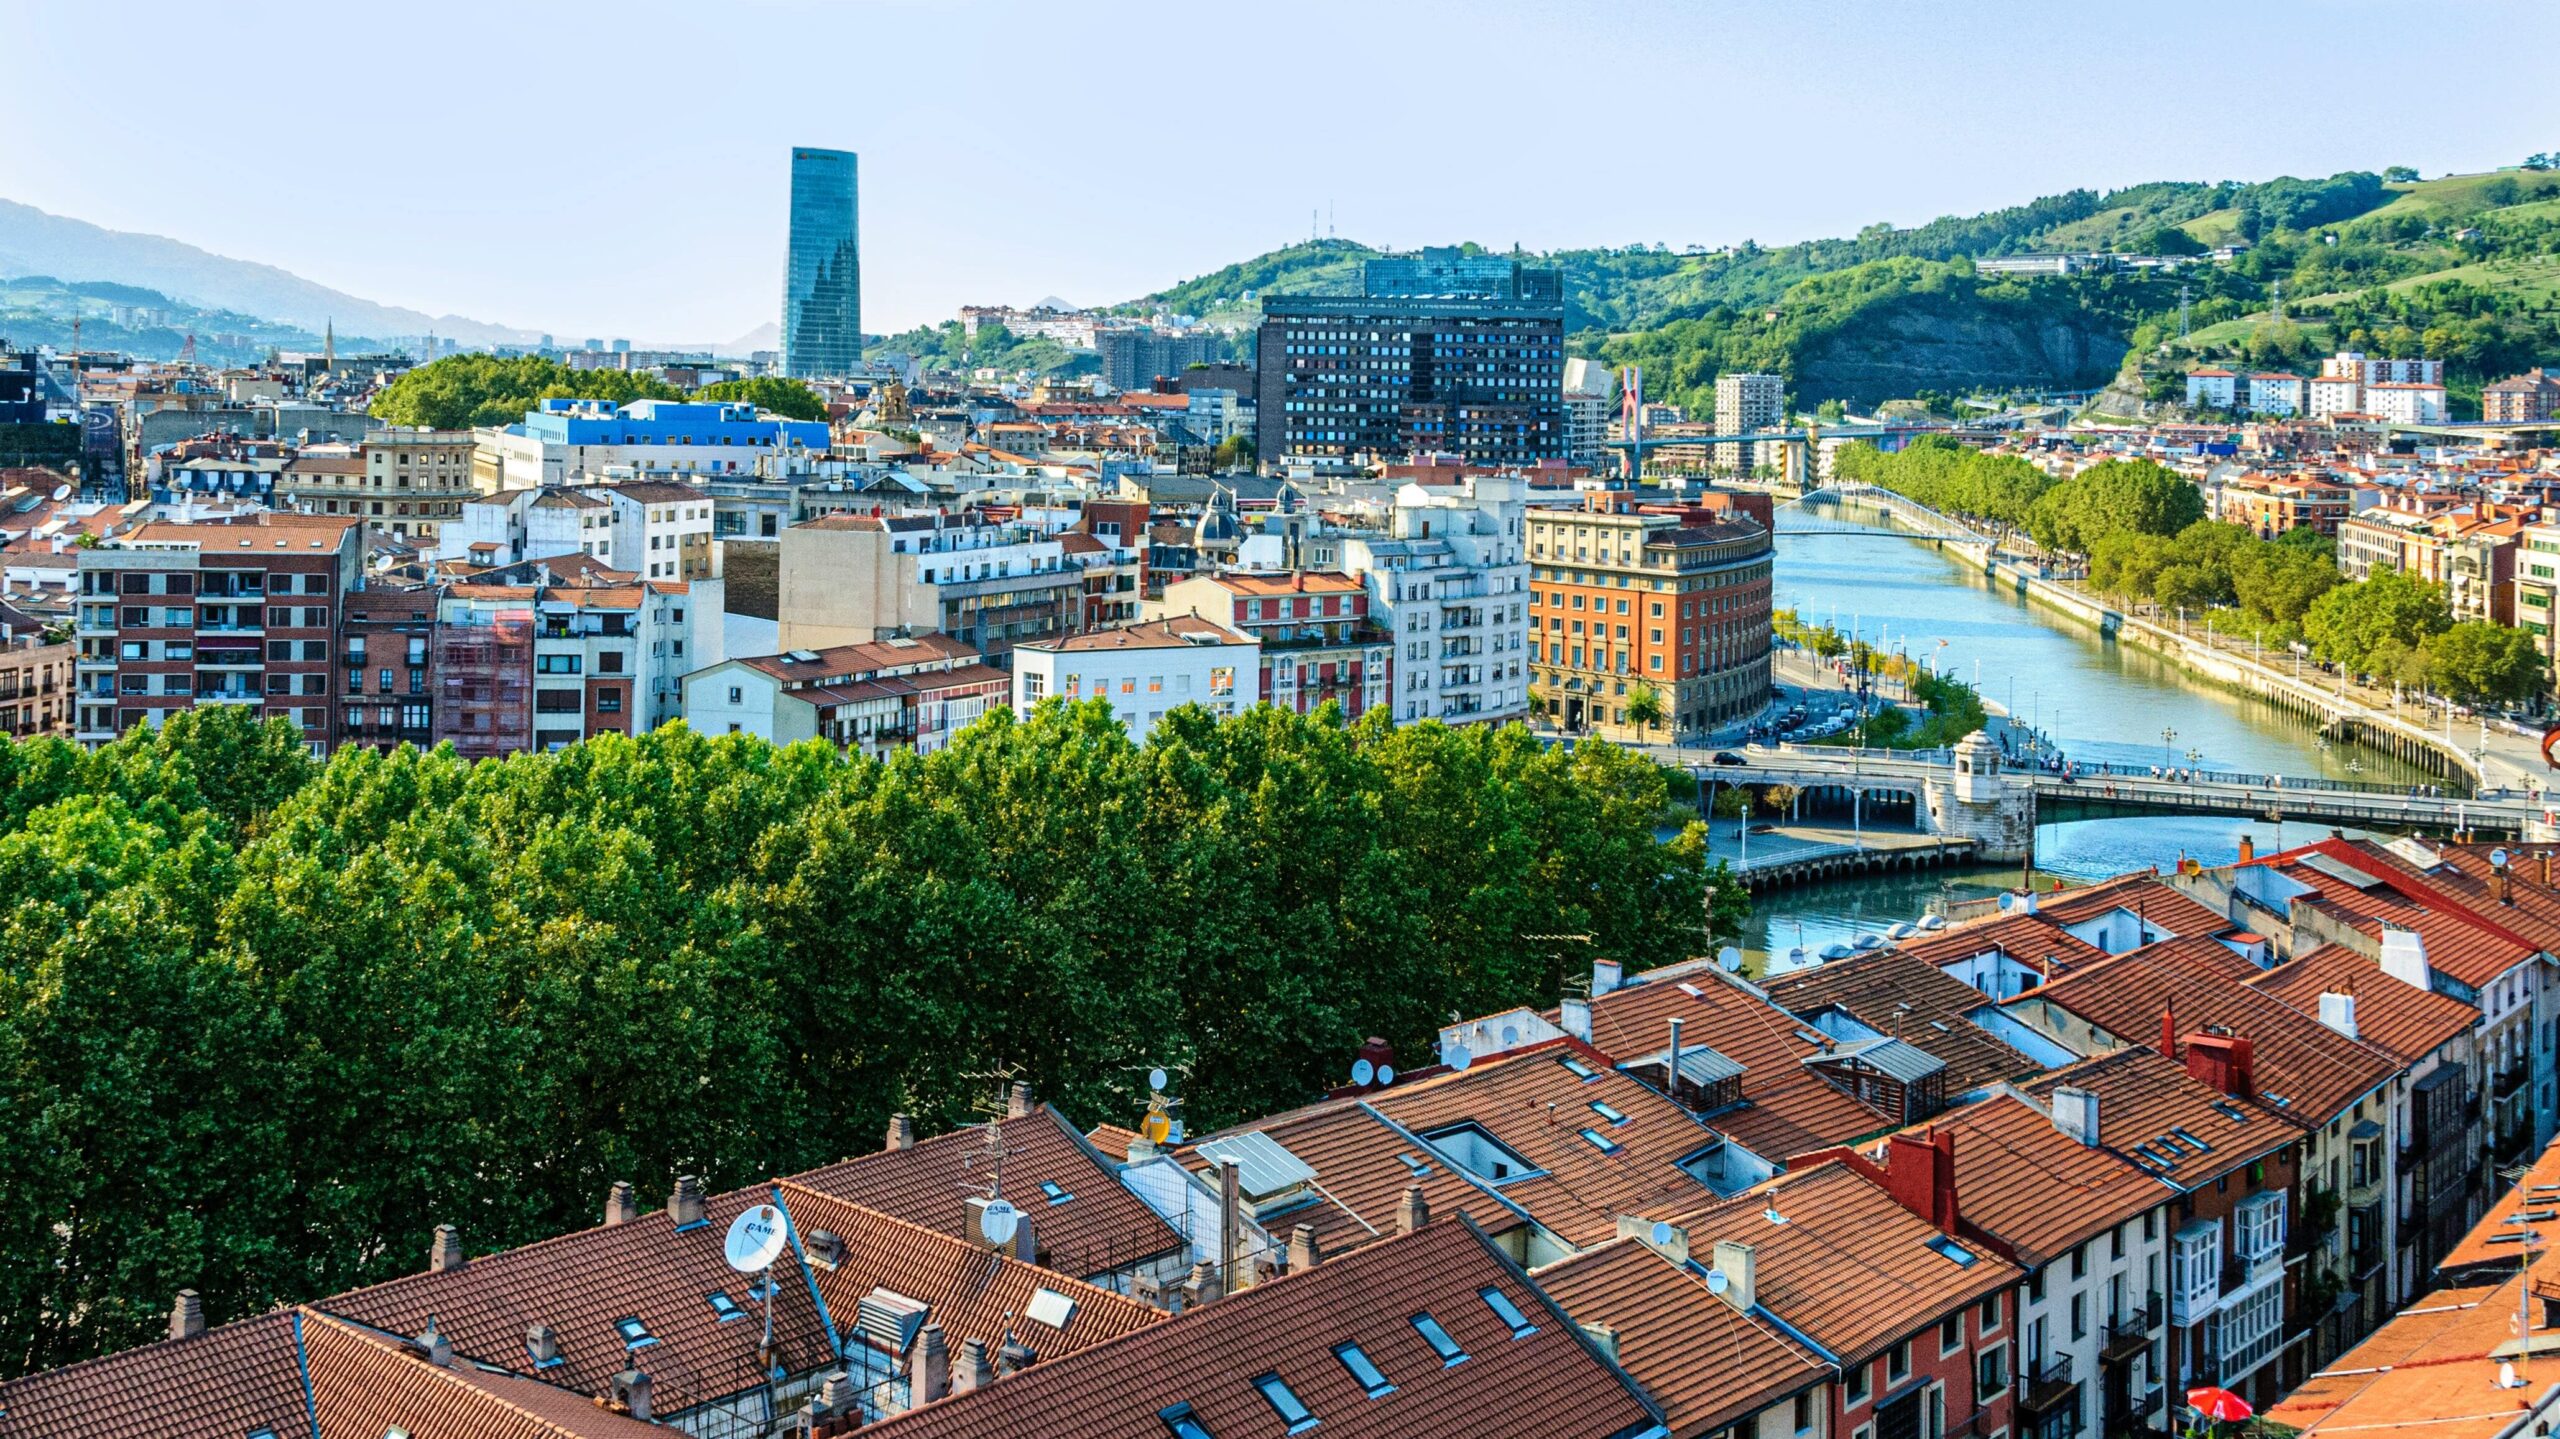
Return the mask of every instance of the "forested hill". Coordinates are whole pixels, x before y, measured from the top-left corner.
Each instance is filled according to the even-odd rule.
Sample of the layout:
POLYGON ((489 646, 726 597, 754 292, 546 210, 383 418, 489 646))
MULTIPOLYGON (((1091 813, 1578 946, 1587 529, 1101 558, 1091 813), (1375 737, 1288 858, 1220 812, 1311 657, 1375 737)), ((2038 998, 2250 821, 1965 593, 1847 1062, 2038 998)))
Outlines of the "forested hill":
MULTIPOLYGON (((2197 327, 2268 313, 2278 281, 2297 324, 2341 314, 2340 342, 2360 323, 2378 346, 2392 326, 2406 326, 2421 347, 2431 326, 2444 332, 2458 392, 2546 340, 2534 318, 2547 313, 2560 280, 2528 273, 2560 222, 2560 171, 2537 168, 2420 182, 2404 170, 2246 183, 2153 182, 2110 192, 2077 190, 1974 216, 1948 216, 1908 229, 1876 224, 1850 237, 1694 253, 1650 245, 1522 255, 1564 269, 1573 353, 1646 365, 1648 393, 1704 411, 1718 371, 1746 366, 1786 374, 1798 405, 1986 389, 2082 389, 2105 381, 2137 339, 2147 347, 2171 333, 2182 284, 2197 327), (1971 272, 1974 258, 2056 250, 2191 256, 2235 239, 2253 247, 2237 262, 2190 267, 2173 278, 2139 275, 1983 282, 1971 272)), ((1251 321, 1265 292, 1352 292, 1361 261, 1380 252, 1352 240, 1301 242, 1181 283, 1131 303, 1238 323, 1251 321)))

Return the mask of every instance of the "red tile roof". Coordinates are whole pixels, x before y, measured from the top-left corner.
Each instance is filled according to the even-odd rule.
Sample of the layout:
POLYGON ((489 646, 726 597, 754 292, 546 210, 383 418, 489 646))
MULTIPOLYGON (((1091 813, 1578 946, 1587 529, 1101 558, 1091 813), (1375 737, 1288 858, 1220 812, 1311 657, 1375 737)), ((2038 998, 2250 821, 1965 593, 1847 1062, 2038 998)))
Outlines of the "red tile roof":
POLYGON ((2340 840, 2328 840, 2252 861, 2317 891, 2308 901, 2377 940, 2383 926, 2412 930, 2420 936, 2430 966, 2477 990, 2539 951, 2540 946, 2500 920, 2492 920, 2476 910, 2449 885, 2441 888, 2379 847, 2340 840), (2337 866, 2364 877, 2361 881, 2340 874, 2337 866), (2326 869, 2314 857, 2331 863, 2326 869))
POLYGON ((1867 1027, 1901 1039, 1945 1063, 1944 1090, 1951 1097, 2002 1079, 2014 1079, 2041 1072, 2041 1065, 1964 1016, 1991 1003, 1984 994, 1916 956, 1895 948, 1854 955, 1767 979, 1762 984, 1774 1001, 1800 1017, 1837 1005, 1867 1027))
POLYGON ((2377 961, 2338 945, 2322 945, 2246 982, 2317 1018, 2322 993, 2346 993, 2355 997, 2355 1023, 2359 1038, 2405 1064, 2415 1064, 2479 1024, 2480 1012, 2474 1006, 2436 991, 2420 989, 2382 971, 2377 961))
POLYGON ((280 1312, 216 1327, 188 1339, 162 1342, 0 1383, 0 1439, 125 1439, 166 1432, 173 1400, 185 1403, 189 1433, 238 1439, 264 1427, 284 1439, 312 1439, 290 1313, 280 1312))
MULTIPOLYGON (((1358 1247, 1395 1235, 1399 1205, 1407 1188, 1419 1185, 1431 1216, 1463 1215, 1489 1233, 1500 1235, 1529 1223, 1523 1215, 1413 1140, 1364 1103, 1342 1100, 1267 1119, 1248 1128, 1265 1135, 1315 1172, 1318 1203, 1272 1219, 1282 1229, 1308 1223, 1328 1254, 1358 1247)), ((1207 1176, 1212 1165, 1188 1145, 1177 1153, 1185 1167, 1207 1176)), ((1241 1128, 1198 1137, 1198 1143, 1248 1130, 1241 1128)))
POLYGON ((1775 1327, 1743 1314, 1711 1292, 1702 1276, 1635 1240, 1618 1240, 1545 1267, 1533 1275, 1539 1286, 1580 1324, 1609 1326, 1616 1334, 1618 1363, 1663 1407, 1673 1439, 1707 1435, 1829 1378, 1830 1365, 1775 1327))
POLYGON ((2085 1059, 2022 1087, 2037 1100, 2050 1104, 2055 1090, 2067 1085, 2098 1095, 2101 1144, 2122 1159, 2186 1191, 2299 1141, 2302 1131, 2258 1105, 2232 1100, 2190 1076, 2182 1066, 2144 1047, 2127 1047, 2085 1059), (2193 1143, 2164 1144, 2162 1135, 2193 1136, 2193 1143))
MULTIPOLYGON (((2002 1242, 2016 1261, 2031 1267, 2047 1263, 2087 1240, 2175 1197, 2175 1188, 2106 1147, 2087 1145, 2057 1129, 2048 1111, 2018 1094, 2004 1094, 1942 1115, 1914 1132, 1954 1131, 1956 1184, 1960 1216, 2002 1242)), ((2101 1138, 2109 1114, 2101 1101, 2101 1138)))
POLYGON ((2496 1387, 2519 1305, 2519 1277, 2494 1288, 2447 1288, 2426 1295, 2263 1412, 2265 1421, 2304 1436, 2384 1431, 2414 1439, 2486 1439, 2515 1429, 2526 1416, 2532 1390, 2504 1392, 2496 1387))
MULTIPOLYGON (((427 1439, 667 1439, 668 1430, 598 1406, 593 1398, 516 1375, 492 1373, 458 1359, 449 1366, 434 1365, 409 1346, 306 1308, 301 1314, 313 1401, 320 1435, 366 1438, 400 1431, 427 1439)), ((223 1433, 190 1425, 185 1433, 223 1433)))
POLYGON ((2074 925, 2119 908, 2132 912, 2148 924, 2177 936, 2220 935, 2235 927, 2228 918, 2174 888, 2150 872, 2139 872, 2039 897, 2036 914, 2054 925, 2074 925))

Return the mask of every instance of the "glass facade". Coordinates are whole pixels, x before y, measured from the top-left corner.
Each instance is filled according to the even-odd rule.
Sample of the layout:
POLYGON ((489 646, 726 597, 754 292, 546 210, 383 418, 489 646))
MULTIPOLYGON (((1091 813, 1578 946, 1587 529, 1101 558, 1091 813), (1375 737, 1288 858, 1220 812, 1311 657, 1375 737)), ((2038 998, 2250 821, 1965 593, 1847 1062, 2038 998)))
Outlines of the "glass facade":
POLYGON ((857 156, 851 152, 796 147, 792 152, 790 222, 782 330, 785 371, 792 378, 848 375, 860 366, 861 336, 857 156))

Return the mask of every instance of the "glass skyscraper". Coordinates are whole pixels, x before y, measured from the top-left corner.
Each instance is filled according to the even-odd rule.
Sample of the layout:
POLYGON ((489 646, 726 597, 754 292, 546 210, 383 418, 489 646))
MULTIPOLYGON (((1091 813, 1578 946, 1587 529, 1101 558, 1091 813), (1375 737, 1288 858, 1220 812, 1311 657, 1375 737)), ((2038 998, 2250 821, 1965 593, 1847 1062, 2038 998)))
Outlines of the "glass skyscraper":
POLYGON ((849 375, 859 368, 862 338, 861 326, 857 156, 853 152, 795 147, 792 154, 790 220, 782 330, 785 374, 797 378, 849 375))

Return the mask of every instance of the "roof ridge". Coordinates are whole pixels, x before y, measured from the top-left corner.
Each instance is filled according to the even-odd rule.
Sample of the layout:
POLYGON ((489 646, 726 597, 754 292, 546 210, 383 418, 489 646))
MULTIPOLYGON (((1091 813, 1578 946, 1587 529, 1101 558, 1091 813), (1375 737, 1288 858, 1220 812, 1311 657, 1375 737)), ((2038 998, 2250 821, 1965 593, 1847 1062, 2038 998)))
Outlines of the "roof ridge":
MULTIPOLYGON (((582 1439, 578 1432, 524 1407, 505 1395, 467 1381, 459 1372, 446 1366, 421 1361, 377 1337, 377 1332, 307 1306, 299 1306, 299 1311, 338 1330, 390 1358, 408 1360, 438 1381, 500 1406, 520 1418, 564 1439, 582 1439)), ((503 1370, 504 1377, 536 1383, 546 1382, 503 1370)), ((545 1384, 566 1396, 587 1398, 572 1390, 545 1384)), ((314 1434, 319 1428, 314 1414, 314 1434)))
POLYGON ((1127 1296, 1038 1263, 993 1250, 980 1250, 966 1240, 810 1186, 795 1179, 784 1177, 769 1181, 774 1190, 785 1190, 844 1207, 867 1217, 926 1237, 938 1244, 956 1247, 971 1254, 984 1254, 998 1262, 998 1272, 1007 1264, 1021 1265, 1092 1293, 1105 1296, 1121 1304, 1155 1312, 1153 1308, 1127 1296))

